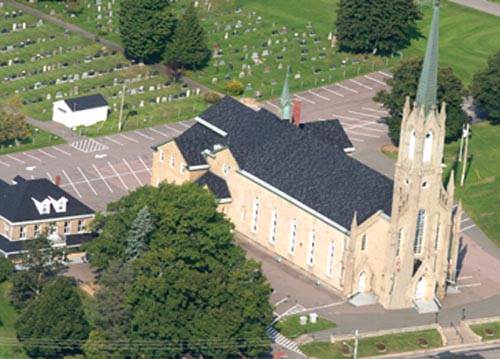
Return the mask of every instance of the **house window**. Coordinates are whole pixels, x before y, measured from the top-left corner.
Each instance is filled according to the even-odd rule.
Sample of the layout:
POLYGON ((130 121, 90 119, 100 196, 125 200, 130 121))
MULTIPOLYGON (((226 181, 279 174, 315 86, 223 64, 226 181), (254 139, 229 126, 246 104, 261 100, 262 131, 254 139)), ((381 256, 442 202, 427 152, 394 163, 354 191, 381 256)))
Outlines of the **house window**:
POLYGON ((85 229, 85 221, 81 219, 82 220, 78 220, 78 226, 77 228, 79 233, 83 232, 85 229))
POLYGON ((415 239, 414 244, 414 253, 418 255, 422 253, 422 246, 423 234, 425 225, 425 221, 426 213, 424 210, 420 210, 418 213, 416 227, 415 239))
POLYGON ((170 167, 173 168, 175 167, 175 158, 176 157, 172 156, 170 158, 170 167))
POLYGON ((10 228, 9 225, 5 224, 4 225, 4 232, 6 236, 9 236, 9 232, 10 228))
POLYGON ((327 270, 327 275, 331 277, 333 273, 334 260, 335 252, 335 245, 334 241, 331 241, 330 244, 328 261, 327 270))
POLYGON ((162 164, 164 161, 164 156, 165 158, 164 154, 164 151, 162 150, 160 150, 159 155, 159 160, 162 164))
POLYGON ((367 234, 363 235, 361 243, 361 250, 364 251, 366 250, 367 242, 367 237, 366 235, 367 234))
MULTIPOLYGON (((69 221, 65 221, 64 224, 64 234, 69 234, 71 231, 71 222, 69 221)), ((84 229, 80 230, 80 222, 79 225, 79 232, 83 230, 84 229)))
POLYGON ((251 229, 252 233, 256 233, 257 231, 258 219, 260 202, 259 204, 259 198, 257 197, 255 197, 253 207, 253 211, 251 229))
POLYGON ((26 226, 20 226, 20 239, 26 239, 26 226))
POLYGON ((180 166, 180 173, 183 174, 184 174, 186 166, 185 163, 181 163, 180 166))
POLYGON ((431 131, 429 131, 425 136, 424 144, 423 157, 423 162, 430 162, 431 160, 432 149, 433 135, 431 131))
POLYGON ((271 224, 270 235, 269 240, 271 244, 275 244, 276 242, 276 235, 277 225, 278 215, 277 208, 274 208, 272 212, 271 220, 271 224))
POLYGON ((224 163, 222 169, 223 174, 227 177, 230 175, 230 166, 226 163, 224 163))
POLYGON ((401 245, 403 234, 403 230, 404 229, 400 228, 398 234, 398 236, 396 246, 396 257, 399 257, 400 255, 400 251, 401 245))
POLYGON ((41 226, 39 224, 35 224, 34 227, 34 237, 36 237, 40 236, 41 232, 41 226))
POLYGON ((307 262, 309 266, 312 266, 314 262, 314 255, 315 249, 316 235, 314 230, 312 230, 310 234, 309 249, 308 253, 308 257, 307 262))
POLYGON ((42 209, 41 214, 46 214, 50 213, 50 203, 49 203, 46 201, 45 200, 42 204, 42 209))
POLYGON ((297 231, 297 226, 296 219, 293 219, 291 223, 290 241, 289 246, 289 252, 292 256, 295 252, 296 239, 297 231))

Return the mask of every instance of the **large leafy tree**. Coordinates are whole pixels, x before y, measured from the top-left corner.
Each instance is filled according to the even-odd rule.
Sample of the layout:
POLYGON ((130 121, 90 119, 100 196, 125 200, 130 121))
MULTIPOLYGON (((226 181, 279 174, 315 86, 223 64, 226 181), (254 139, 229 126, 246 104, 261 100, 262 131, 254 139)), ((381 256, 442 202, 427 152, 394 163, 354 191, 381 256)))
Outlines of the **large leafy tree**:
MULTIPOLYGON (((393 78, 386 80, 387 84, 391 87, 390 91, 383 90, 378 92, 374 98, 375 101, 382 103, 389 112, 387 123, 389 127, 389 135, 394 144, 399 144, 400 129, 402 118, 402 113, 406 97, 410 96, 411 104, 415 100, 423 62, 423 57, 415 57, 404 60, 394 68, 393 78)), ((439 68, 438 75, 437 99, 439 104, 446 102, 446 110, 447 114, 446 125, 446 138, 448 142, 455 139, 460 135, 461 126, 468 120, 466 113, 461 108, 464 90, 460 79, 454 75, 452 69, 448 68, 439 68)))
POLYGON ((167 55, 167 63, 174 69, 182 68, 187 69, 198 69, 206 65, 210 55, 204 30, 199 21, 194 3, 190 3, 180 19, 175 29, 172 41, 168 46, 167 55))
POLYGON ((126 316, 120 325, 131 344, 131 350, 134 357, 177 357, 187 352, 207 358, 232 358, 242 356, 253 356, 269 348, 265 330, 271 319, 272 309, 269 303, 270 287, 263 275, 259 263, 246 260, 243 250, 234 244, 231 231, 233 227, 216 209, 217 203, 213 195, 199 186, 191 183, 180 186, 163 183, 157 188, 143 187, 108 206, 108 215, 97 220, 96 227, 101 234, 86 248, 92 255, 92 263, 103 268, 113 268, 113 261, 127 262, 127 236, 140 209, 149 206, 152 230, 148 248, 142 255, 128 264, 134 267, 132 282, 124 287, 126 302, 120 314, 126 316), (112 251, 107 246, 113 242, 112 251))
POLYGON ((490 120, 495 123, 500 123, 500 51, 489 57, 487 68, 479 72, 474 76, 471 87, 471 94, 474 98, 474 104, 487 115, 490 120))
POLYGON ((162 0, 123 0, 120 5, 119 18, 119 22, 121 38, 125 48, 127 56, 136 60, 148 62, 156 62, 161 60, 172 32, 173 19, 168 7, 170 1, 162 0))
POLYGON ((356 0, 340 0, 338 7, 336 24, 337 37, 340 48, 346 51, 358 53, 364 53, 375 52, 387 55, 407 47, 410 43, 411 39, 419 36, 416 21, 421 18, 421 14, 414 0, 380 0, 376 1, 356 0))
POLYGON ((0 108, 0 143, 13 140, 17 142, 26 139, 31 135, 31 131, 26 121, 26 117, 22 111, 22 102, 20 98, 16 96, 9 100, 7 104, 2 108, 0 108))
POLYGON ((84 310, 73 279, 66 277, 58 277, 45 287, 39 297, 31 303, 22 313, 15 325, 18 338, 24 344, 26 351, 31 357, 56 358, 61 358, 66 354, 71 354, 79 351, 81 341, 87 338, 89 331, 89 325, 84 314, 84 310))

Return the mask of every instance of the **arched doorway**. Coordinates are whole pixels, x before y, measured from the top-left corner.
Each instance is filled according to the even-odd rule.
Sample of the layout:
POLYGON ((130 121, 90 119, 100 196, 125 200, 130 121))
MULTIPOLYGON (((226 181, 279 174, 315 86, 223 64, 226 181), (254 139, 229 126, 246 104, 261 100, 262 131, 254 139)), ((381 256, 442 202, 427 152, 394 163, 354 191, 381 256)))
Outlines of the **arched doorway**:
POLYGON ((423 299, 425 295, 426 284, 426 280, 425 276, 422 276, 418 282, 417 285, 415 293, 415 298, 416 300, 423 299))
POLYGON ((366 274, 365 272, 361 272, 359 276, 357 289, 358 293, 364 293, 365 291, 366 274))

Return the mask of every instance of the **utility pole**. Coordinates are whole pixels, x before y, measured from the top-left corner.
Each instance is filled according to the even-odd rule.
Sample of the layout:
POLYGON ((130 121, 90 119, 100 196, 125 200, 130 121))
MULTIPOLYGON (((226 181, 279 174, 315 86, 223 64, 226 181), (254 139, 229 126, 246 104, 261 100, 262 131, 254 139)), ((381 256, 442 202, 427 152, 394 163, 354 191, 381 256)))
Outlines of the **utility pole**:
POLYGON ((461 162, 462 160, 463 145, 465 134, 465 124, 463 124, 462 127, 461 137, 459 153, 458 162, 461 162))
POLYGON ((358 347, 358 331, 356 328, 355 333, 355 339, 354 348, 353 359, 357 359, 358 347))
POLYGON ((465 185, 464 184, 466 170, 467 166, 468 148, 469 138, 470 124, 467 124, 466 128, 465 137, 464 159, 463 163, 461 179, 461 186, 465 185))
POLYGON ((124 102, 126 87, 126 82, 124 82, 123 87, 121 99, 121 103, 119 116, 118 131, 119 132, 121 132, 122 126, 123 112, 124 102))

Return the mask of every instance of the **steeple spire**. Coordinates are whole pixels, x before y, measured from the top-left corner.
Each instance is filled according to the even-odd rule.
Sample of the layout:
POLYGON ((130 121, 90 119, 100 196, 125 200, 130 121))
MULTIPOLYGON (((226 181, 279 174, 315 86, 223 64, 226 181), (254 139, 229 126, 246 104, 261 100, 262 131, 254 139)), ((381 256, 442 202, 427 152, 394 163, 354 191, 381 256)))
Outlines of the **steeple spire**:
POLYGON ((431 27, 427 44, 425 56, 417 93, 416 102, 417 106, 425 106, 426 113, 430 108, 431 106, 437 104, 437 84, 438 62, 438 52, 439 30, 439 1, 436 0, 434 4, 434 10, 431 27))
POLYGON ((283 88, 282 93, 280 98, 281 110, 282 110, 281 117, 284 120, 290 120, 291 118, 292 100, 291 102, 289 91, 289 69, 288 67, 286 74, 285 82, 283 88))

